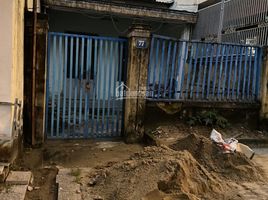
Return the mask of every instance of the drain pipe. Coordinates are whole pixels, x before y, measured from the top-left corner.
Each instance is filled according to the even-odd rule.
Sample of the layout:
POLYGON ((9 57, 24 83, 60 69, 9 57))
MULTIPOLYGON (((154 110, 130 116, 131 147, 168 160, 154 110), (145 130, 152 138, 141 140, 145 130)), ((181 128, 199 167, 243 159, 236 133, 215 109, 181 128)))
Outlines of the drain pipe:
POLYGON ((33 23, 32 30, 33 32, 32 37, 33 35, 32 46, 33 53, 32 62, 32 103, 31 108, 32 112, 31 113, 31 119, 32 123, 31 124, 32 126, 31 131, 32 139, 32 143, 33 147, 36 143, 35 136, 35 115, 35 106, 36 92, 35 94, 36 84, 36 38, 37 20, 37 0, 33 0, 33 23))

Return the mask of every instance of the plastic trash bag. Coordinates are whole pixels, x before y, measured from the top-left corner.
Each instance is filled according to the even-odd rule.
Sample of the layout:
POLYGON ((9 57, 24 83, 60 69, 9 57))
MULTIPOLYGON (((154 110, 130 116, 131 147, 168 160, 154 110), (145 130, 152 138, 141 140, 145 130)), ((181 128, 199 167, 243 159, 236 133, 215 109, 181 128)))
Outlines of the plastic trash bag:
POLYGON ((235 152, 237 147, 238 142, 239 141, 234 138, 229 138, 224 140, 222 137, 222 136, 219 132, 214 129, 213 129, 211 133, 210 138, 211 140, 218 144, 218 146, 222 147, 223 151, 226 153, 228 153, 235 152))

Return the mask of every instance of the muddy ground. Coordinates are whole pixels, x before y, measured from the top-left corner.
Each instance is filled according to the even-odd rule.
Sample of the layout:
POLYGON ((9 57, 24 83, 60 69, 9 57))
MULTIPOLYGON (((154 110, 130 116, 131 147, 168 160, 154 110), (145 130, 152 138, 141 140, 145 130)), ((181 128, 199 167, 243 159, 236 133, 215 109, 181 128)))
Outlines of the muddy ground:
MULTIPOLYGON (((162 125, 151 130, 156 137, 168 140, 171 138, 183 141, 170 147, 165 146, 157 147, 147 147, 137 144, 129 145, 125 144, 121 141, 84 141, 80 140, 74 141, 48 141, 42 148, 36 149, 25 149, 23 157, 14 168, 22 170, 32 170, 34 175, 33 190, 27 192, 26 200, 41 199, 56 199, 58 188, 56 184, 56 176, 59 167, 64 168, 78 169, 88 168, 92 171, 79 179, 82 199, 94 199, 93 197, 102 197, 102 199, 116 199, 120 200, 127 199, 142 199, 147 200, 170 199, 170 200, 179 199, 268 199, 268 187, 265 173, 268 173, 268 168, 265 169, 268 156, 268 152, 265 151, 256 156, 252 162, 240 155, 236 156, 219 154, 215 157, 215 152, 221 153, 207 140, 212 127, 199 126, 191 127, 184 123, 180 124, 176 123, 175 125, 162 125), (203 149, 206 153, 201 156, 202 148, 195 149, 199 145, 190 145, 195 142, 200 143, 200 142, 208 145, 209 149, 203 149), (188 145, 183 145, 187 142, 180 139, 192 134, 190 139, 188 145)), ((243 132, 243 137, 260 138, 266 138, 266 133, 258 130, 251 130, 241 125, 237 125, 224 129, 217 129, 222 133, 224 137, 237 135, 243 132)))

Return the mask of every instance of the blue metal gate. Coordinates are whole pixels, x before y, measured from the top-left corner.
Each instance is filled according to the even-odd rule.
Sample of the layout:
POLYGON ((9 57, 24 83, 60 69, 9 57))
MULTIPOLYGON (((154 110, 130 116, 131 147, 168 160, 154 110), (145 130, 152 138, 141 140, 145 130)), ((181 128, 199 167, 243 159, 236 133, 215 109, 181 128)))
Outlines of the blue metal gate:
POLYGON ((126 71, 126 46, 127 40, 118 38, 100 37, 82 35, 59 33, 50 32, 48 35, 47 83, 46 100, 46 132, 48 138, 80 138, 111 137, 120 136, 121 132, 123 113, 123 103, 122 99, 116 97, 117 89, 120 89, 120 85, 124 83, 126 71))
POLYGON ((255 102, 259 100, 260 92, 260 84, 262 64, 262 48, 257 46, 222 43, 214 43, 187 41, 181 41, 176 39, 154 35, 151 42, 150 61, 148 72, 147 99, 153 101, 190 101, 213 102, 255 102))

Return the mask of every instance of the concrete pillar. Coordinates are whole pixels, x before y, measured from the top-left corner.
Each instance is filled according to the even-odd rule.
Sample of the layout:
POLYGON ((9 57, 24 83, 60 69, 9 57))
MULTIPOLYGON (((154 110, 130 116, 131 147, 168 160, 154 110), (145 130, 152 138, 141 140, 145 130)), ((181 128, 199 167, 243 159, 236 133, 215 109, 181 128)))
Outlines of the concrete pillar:
POLYGON ((145 94, 146 90, 147 78, 147 73, 149 60, 150 32, 149 27, 141 25, 133 25, 128 35, 129 39, 129 44, 127 76, 127 80, 126 84, 128 89, 131 93, 131 97, 127 97, 125 101, 124 129, 125 138, 127 143, 139 142, 143 138, 144 130, 144 124, 143 126, 144 119, 146 98, 145 94), (136 91, 138 96, 133 95, 136 91))
POLYGON ((261 110, 260 114, 261 120, 268 120, 268 48, 266 48, 268 47, 264 48, 264 52, 263 53, 264 57, 263 62, 262 76, 261 83, 261 110))

